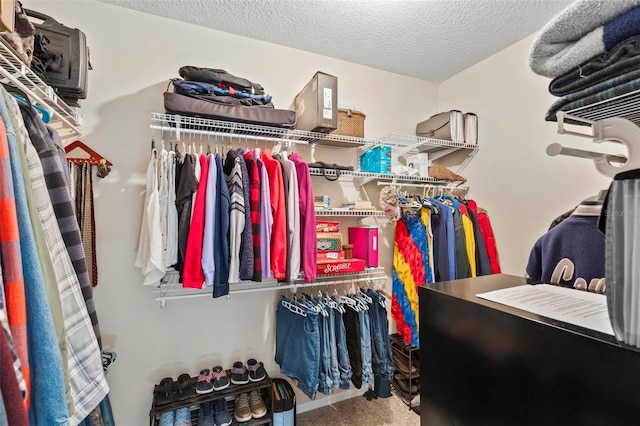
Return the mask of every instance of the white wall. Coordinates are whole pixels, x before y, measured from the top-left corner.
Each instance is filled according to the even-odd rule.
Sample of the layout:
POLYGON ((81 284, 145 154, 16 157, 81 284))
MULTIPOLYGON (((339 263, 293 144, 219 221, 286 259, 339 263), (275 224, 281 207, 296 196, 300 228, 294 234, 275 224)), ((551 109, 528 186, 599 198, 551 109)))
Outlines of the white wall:
MULTIPOLYGON (((339 104, 359 108, 367 114, 366 136, 377 137, 393 132, 412 134, 416 122, 436 112, 437 87, 430 83, 317 55, 140 13, 92 1, 39 1, 23 0, 24 7, 48 14, 68 26, 82 29, 91 48, 93 70, 89 74, 89 98, 81 103, 84 120, 82 140, 115 164, 108 178, 95 180, 99 281, 94 294, 106 348, 117 351, 118 357, 107 377, 111 387, 110 395, 117 423, 124 426, 146 424, 151 403, 153 385, 166 376, 176 377, 184 371, 196 376, 200 369, 220 364, 228 368, 235 361, 256 357, 264 362, 271 375, 280 372, 273 361, 275 293, 266 292, 232 296, 230 300, 193 299, 169 302, 162 311, 150 289, 141 286, 141 273, 133 266, 140 224, 144 178, 152 134, 149 128, 150 112, 163 112, 162 94, 170 78, 178 77, 179 66, 186 65, 222 68, 262 84, 273 97, 277 108, 289 108, 296 94, 318 69, 339 77, 339 104), (394 88, 411 88, 412 96, 397 96, 394 88)), ((332 151, 334 162, 347 161, 342 151, 332 151)), ((389 267, 391 255, 382 253, 389 267)))
POLYGON ((553 219, 574 207, 581 201, 608 187, 609 180, 598 173, 590 160, 564 156, 550 157, 545 152, 547 145, 556 141, 568 146, 592 149, 596 146, 589 139, 556 134, 557 124, 544 121, 546 111, 556 98, 548 93, 549 79, 535 75, 527 65, 528 51, 534 36, 530 36, 440 84, 438 90, 439 110, 458 109, 477 113, 479 118, 479 152, 464 171, 471 187, 470 196, 488 210, 496 236, 503 272, 518 275, 524 274, 530 250, 537 239, 545 233, 553 219))

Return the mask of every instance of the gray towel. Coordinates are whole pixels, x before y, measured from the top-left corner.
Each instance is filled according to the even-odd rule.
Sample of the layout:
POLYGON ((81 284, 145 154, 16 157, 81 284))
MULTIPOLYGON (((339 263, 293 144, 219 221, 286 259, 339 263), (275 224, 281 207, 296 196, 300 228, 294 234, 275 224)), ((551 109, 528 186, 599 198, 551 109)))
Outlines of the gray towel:
POLYGON ((593 57, 605 51, 604 32, 604 24, 640 5, 640 0, 578 0, 567 7, 546 24, 536 37, 531 48, 529 58, 529 65, 534 72, 540 75, 554 78, 567 72, 593 57))

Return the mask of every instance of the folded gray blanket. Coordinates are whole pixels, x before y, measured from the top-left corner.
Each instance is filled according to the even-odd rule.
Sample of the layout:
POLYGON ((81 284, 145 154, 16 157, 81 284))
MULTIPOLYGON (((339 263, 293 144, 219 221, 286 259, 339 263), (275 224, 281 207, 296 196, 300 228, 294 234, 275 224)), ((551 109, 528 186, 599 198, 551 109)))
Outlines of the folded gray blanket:
POLYGON ((555 96, 563 96, 578 91, 606 80, 640 68, 640 36, 634 36, 616 45, 613 49, 595 57, 566 73, 552 80, 549 86, 549 92, 555 96))
MULTIPOLYGON (((545 121, 557 121, 556 114, 559 111, 569 111, 604 101, 639 90, 640 90, 640 69, 638 69, 619 76, 617 76, 592 86, 566 96, 560 99, 552 105, 546 114, 545 121)), ((617 115, 625 117, 622 111, 617 115)), ((585 124, 583 123, 573 123, 576 124, 585 124)))
POLYGON ((628 12, 640 5, 640 0, 578 0, 567 7, 546 24, 536 37, 531 48, 529 58, 529 65, 534 72, 541 75, 554 78, 567 72, 588 60, 611 48, 621 41, 633 35, 640 34, 640 28, 637 21, 638 17, 634 14, 623 16, 628 12))

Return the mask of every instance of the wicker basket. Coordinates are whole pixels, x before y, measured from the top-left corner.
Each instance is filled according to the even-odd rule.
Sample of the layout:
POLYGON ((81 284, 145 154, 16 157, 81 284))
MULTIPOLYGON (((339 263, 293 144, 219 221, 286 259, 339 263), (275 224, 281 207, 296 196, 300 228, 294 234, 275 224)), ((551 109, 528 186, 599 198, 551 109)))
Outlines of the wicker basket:
POLYGON ((337 128, 332 134, 362 138, 364 137, 364 128, 365 114, 356 110, 338 108, 338 123, 337 128))

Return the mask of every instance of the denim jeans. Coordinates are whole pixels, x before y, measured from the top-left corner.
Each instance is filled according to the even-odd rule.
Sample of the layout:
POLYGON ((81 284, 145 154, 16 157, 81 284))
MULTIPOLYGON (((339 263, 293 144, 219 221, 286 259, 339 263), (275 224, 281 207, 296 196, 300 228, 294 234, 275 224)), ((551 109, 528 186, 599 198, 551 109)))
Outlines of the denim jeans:
POLYGON ((334 389, 339 387, 340 378, 340 374, 338 362, 337 346, 336 325, 336 318, 338 318, 339 312, 334 309, 329 309, 329 313, 328 322, 329 323, 328 330, 330 349, 330 372, 333 383, 333 387, 334 389))
POLYGON ((282 304, 284 297, 278 304, 276 315, 276 362, 280 365, 281 373, 298 381, 298 388, 311 399, 315 399, 318 387, 318 383, 320 356, 320 343, 318 313, 302 308, 306 316, 292 312, 282 304))
POLYGON ((338 387, 345 390, 350 388, 350 380, 352 376, 352 370, 350 362, 346 339, 346 332, 342 314, 336 311, 334 319, 335 327, 335 341, 336 347, 338 368, 339 372, 336 381, 338 383, 338 387))
POLYGON ((359 315, 361 332, 360 334, 362 347, 361 353, 362 359, 362 381, 368 383, 373 383, 372 378, 371 334, 370 329, 370 319, 368 310, 362 310, 357 314, 359 315))
MULTIPOLYGON (((369 314, 370 314, 371 335, 372 341, 372 368, 374 375, 383 377, 388 380, 393 380, 394 366, 388 335, 389 335, 388 328, 387 310, 375 298, 374 301, 370 306, 369 314)), ((376 296, 369 293, 371 298, 376 296)))
MULTIPOLYGON (((333 382, 331 372, 331 346, 329 340, 329 316, 318 315, 320 335, 320 354, 319 377, 318 391, 326 395, 332 394, 333 390, 333 382)), ((330 308, 320 303, 329 314, 330 308)))

